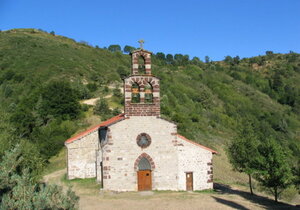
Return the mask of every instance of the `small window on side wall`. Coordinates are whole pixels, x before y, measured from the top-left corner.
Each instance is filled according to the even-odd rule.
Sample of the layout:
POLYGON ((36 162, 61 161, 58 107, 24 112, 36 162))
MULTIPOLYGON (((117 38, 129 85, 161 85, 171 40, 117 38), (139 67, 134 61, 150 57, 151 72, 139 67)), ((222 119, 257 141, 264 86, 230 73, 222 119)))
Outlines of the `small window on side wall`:
POLYGON ((132 86, 131 91, 132 96, 131 98, 131 102, 134 103, 139 103, 140 101, 140 89, 138 84, 136 83, 135 82, 132 86))
POLYGON ((145 100, 144 98, 145 103, 153 103, 153 89, 151 84, 149 83, 148 82, 145 86, 144 91, 145 89, 145 100))

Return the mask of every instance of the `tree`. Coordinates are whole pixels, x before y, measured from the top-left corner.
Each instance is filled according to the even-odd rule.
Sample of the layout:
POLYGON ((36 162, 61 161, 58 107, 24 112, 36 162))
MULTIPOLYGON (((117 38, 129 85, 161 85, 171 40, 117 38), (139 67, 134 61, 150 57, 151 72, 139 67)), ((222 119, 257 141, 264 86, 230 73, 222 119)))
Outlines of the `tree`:
POLYGON ((205 63, 209 63, 210 61, 210 57, 209 56, 205 56, 205 63))
POLYGON ((174 57, 175 62, 176 60, 176 64, 180 65, 182 61, 183 57, 183 55, 181 54, 175 54, 174 57))
POLYGON ((108 48, 109 51, 114 52, 121 52, 121 48, 120 45, 110 45, 108 48))
POLYGON ((157 54, 156 52, 156 57, 161 60, 165 60, 166 58, 164 53, 160 52, 158 52, 157 54))
POLYGON ((13 124, 16 130, 16 134, 20 137, 28 137, 32 132, 35 126, 35 119, 34 117, 31 109, 22 104, 19 104, 10 118, 11 123, 13 124))
POLYGON ((201 60, 197 57, 193 57, 191 61, 192 64, 197 65, 201 63, 201 60))
POLYGON ((53 31, 50 32, 51 35, 55 36, 55 32, 53 31))
POLYGON ((239 56, 235 56, 233 59, 233 63, 237 65, 237 63, 238 65, 240 61, 240 57, 239 56))
POLYGON ((264 53, 268 56, 270 56, 274 54, 273 51, 267 51, 264 53))
POLYGON ((74 209, 77 207, 79 198, 69 189, 66 194, 62 192, 62 187, 55 185, 39 184, 33 179, 31 174, 29 168, 23 168, 23 162, 24 158, 22 154, 21 149, 18 144, 14 149, 6 152, 0 163, 0 209, 6 210, 7 209, 68 209, 74 209))
POLYGON ((117 87, 113 89, 113 96, 117 97, 118 98, 122 98, 122 93, 120 89, 120 88, 117 87))
POLYGON ((258 149, 259 142, 257 137, 251 124, 248 123, 244 125, 244 126, 239 132, 237 137, 233 139, 233 141, 228 145, 227 150, 227 154, 229 158, 229 160, 233 167, 236 171, 245 173, 248 175, 249 181, 249 186, 251 195, 253 195, 252 182, 252 175, 257 171, 256 169, 256 165, 259 156, 258 149))
POLYGON ((128 45, 125 45, 123 49, 123 52, 126 53, 130 53, 135 50, 136 50, 136 48, 128 45))
POLYGON ((264 186, 270 189, 271 193, 274 195, 276 203, 278 202, 278 198, 281 192, 286 188, 292 183, 292 176, 291 169, 288 164, 287 158, 282 147, 278 144, 277 144, 273 138, 269 138, 264 141, 265 142, 259 146, 259 151, 261 158, 257 168, 258 168, 259 172, 256 177, 259 182, 264 186))
POLYGON ((103 118, 103 115, 105 119, 106 117, 106 116, 111 114, 111 110, 110 110, 107 102, 106 99, 102 98, 99 99, 99 101, 98 99, 94 108, 94 114, 101 115, 103 118))
POLYGON ((118 73, 121 79, 122 79, 128 76, 129 74, 128 70, 127 72, 126 70, 123 66, 119 66, 117 69, 117 73, 118 73))
POLYGON ((224 62, 230 65, 233 65, 233 58, 232 57, 228 55, 229 56, 225 56, 224 62))
POLYGON ((166 56, 166 60, 167 64, 173 64, 174 61, 173 56, 172 54, 167 54, 166 56))
POLYGON ((78 98, 82 100, 83 99, 87 99, 91 98, 91 95, 89 90, 86 85, 85 85, 79 80, 72 82, 71 87, 75 93, 78 97, 78 98))
POLYGON ((182 65, 187 65, 189 61, 189 55, 183 55, 182 60, 182 65))
POLYGON ((97 85, 94 83, 88 83, 86 86, 90 92, 95 92, 97 89, 97 85))
POLYGON ((296 165, 293 169, 294 181, 293 179, 294 183, 294 184, 298 190, 299 194, 300 192, 300 161, 299 159, 297 166, 296 165))
POLYGON ((188 64, 189 58, 189 56, 188 55, 176 54, 175 53, 174 58, 175 60, 177 65, 184 65, 188 64))
POLYGON ((64 120, 69 119, 74 119, 78 117, 81 109, 76 92, 72 89, 70 83, 63 81, 55 81, 51 82, 43 88, 42 87, 41 94, 42 99, 41 106, 39 112, 44 119, 48 119, 48 116, 53 116, 56 118, 60 118, 64 120))

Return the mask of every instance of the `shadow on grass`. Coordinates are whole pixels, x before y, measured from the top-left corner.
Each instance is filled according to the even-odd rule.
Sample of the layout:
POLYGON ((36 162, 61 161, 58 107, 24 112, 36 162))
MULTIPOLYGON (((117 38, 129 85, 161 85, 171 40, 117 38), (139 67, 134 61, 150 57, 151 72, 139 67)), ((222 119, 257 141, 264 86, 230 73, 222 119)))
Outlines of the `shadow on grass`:
POLYGON ((212 196, 216 201, 222 204, 226 205, 235 209, 244 210, 249 210, 249 209, 241 205, 236 203, 237 202, 230 201, 220 198, 212 196))
MULTIPOLYGON (((299 208, 293 205, 288 204, 280 202, 275 203, 275 201, 263 196, 257 195, 252 195, 248 192, 243 191, 235 189, 233 189, 228 185, 216 183, 214 183, 214 187, 215 191, 221 194, 233 194, 238 195, 250 201, 250 202, 258 204, 267 209, 289 209, 294 210, 292 209, 297 209, 299 210, 299 208)), ((216 201, 237 209, 248 209, 242 206, 238 207, 234 207, 234 205, 238 205, 236 203, 222 199, 214 197, 212 198, 216 199, 216 201)))

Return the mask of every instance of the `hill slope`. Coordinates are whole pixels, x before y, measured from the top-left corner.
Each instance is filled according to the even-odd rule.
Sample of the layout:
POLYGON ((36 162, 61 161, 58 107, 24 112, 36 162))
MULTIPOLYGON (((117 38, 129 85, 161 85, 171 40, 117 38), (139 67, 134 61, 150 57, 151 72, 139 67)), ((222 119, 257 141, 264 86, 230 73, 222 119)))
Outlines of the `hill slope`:
MULTIPOLYGON (((237 64, 226 58, 224 62, 213 62, 206 64, 193 60, 181 63, 174 60, 174 64, 169 64, 153 55, 153 73, 162 79, 162 107, 164 115, 179 123, 180 130, 191 138, 202 141, 212 135, 222 137, 233 134, 239 119, 246 115, 258 119, 265 117, 275 132, 282 132, 284 137, 293 138, 299 127, 298 108, 295 100, 299 100, 299 86, 300 72, 299 67, 300 57, 297 53, 287 54, 274 54, 239 60, 237 64), (284 95, 288 91, 293 92, 294 95, 284 95)), ((62 79, 83 84, 94 83, 99 87, 116 81, 121 83, 120 71, 128 75, 130 66, 130 57, 119 52, 113 53, 106 50, 92 47, 61 36, 54 36, 44 32, 32 29, 18 29, 0 33, 0 80, 4 100, 9 102, 19 99, 41 85, 45 84, 51 80, 62 79)))
MULTIPOLYGON (((256 127, 258 133, 262 132, 275 137, 290 155, 291 163, 300 158, 300 104, 300 84, 300 55, 292 52, 288 54, 275 54, 269 51, 267 55, 244 59, 227 57, 222 61, 205 63, 196 58, 190 59, 186 56, 180 54, 166 56, 162 53, 158 53, 152 57, 154 75, 161 77, 161 103, 163 116, 178 123, 179 132, 193 140, 210 147, 219 148, 235 135, 241 124, 250 120, 256 127)), ((81 113, 73 118, 69 116, 59 119, 52 116, 40 117, 39 108, 44 94, 49 84, 54 81, 67 81, 76 92, 77 100, 113 94, 109 87, 112 84, 122 86, 122 77, 130 73, 130 56, 121 52, 111 52, 105 49, 95 48, 85 43, 78 43, 73 40, 62 36, 52 35, 42 31, 33 29, 15 29, 0 32, 0 82, 1 114, 0 128, 3 132, 0 141, 4 145, 12 145, 16 143, 10 139, 26 139, 34 145, 38 145, 38 149, 42 154, 49 151, 49 144, 55 143, 55 148, 46 158, 56 153, 63 145, 63 141, 79 129, 89 126, 84 119, 91 114, 91 110, 87 111, 87 107, 82 107, 81 113), (33 121, 31 125, 26 135, 17 133, 20 126, 33 121), (22 124, 13 120, 16 112, 22 113, 17 121, 31 119, 22 124)), ((122 96, 115 94, 113 103, 116 108, 122 106, 122 96)), ((2 147, 0 154, 7 148, 2 147)))

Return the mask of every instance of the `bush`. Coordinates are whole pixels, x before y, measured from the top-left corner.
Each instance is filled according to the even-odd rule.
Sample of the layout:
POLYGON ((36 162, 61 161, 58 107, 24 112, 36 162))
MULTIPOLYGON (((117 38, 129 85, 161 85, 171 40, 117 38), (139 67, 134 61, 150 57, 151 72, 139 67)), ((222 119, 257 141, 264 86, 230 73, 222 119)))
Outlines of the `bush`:
POLYGON ((110 110, 107 102, 106 99, 102 98, 99 99, 99 101, 98 99, 94 108, 94 114, 99 115, 107 115, 111 114, 111 110, 110 110))
POLYGON ((85 86, 92 92, 95 92, 97 89, 97 85, 94 83, 89 83, 85 86))
POLYGON ((27 158, 23 156, 20 146, 16 146, 15 148, 11 150, 6 152, 0 164, 1 171, 0 172, 0 209, 6 210, 7 209, 28 209, 32 210, 37 209, 75 209, 78 207, 78 203, 79 197, 75 195, 76 194, 69 189, 65 194, 62 188, 56 185, 39 184, 34 181, 30 172, 29 168, 22 169, 23 166, 22 161, 27 158))

